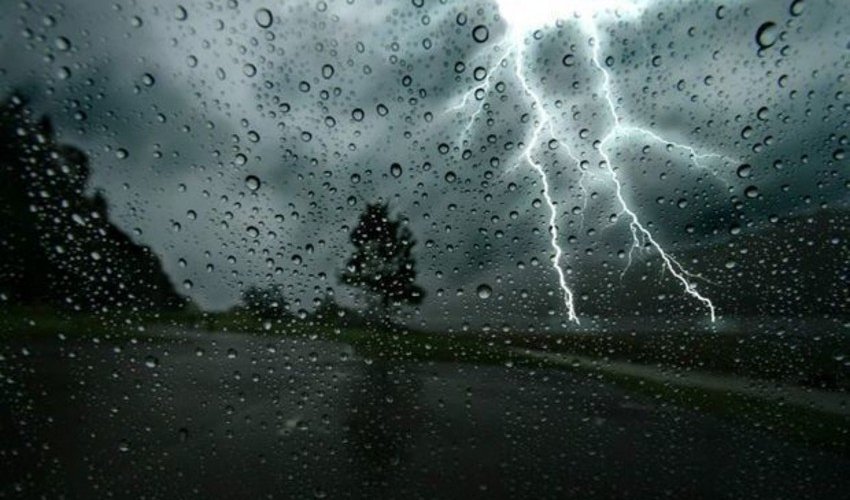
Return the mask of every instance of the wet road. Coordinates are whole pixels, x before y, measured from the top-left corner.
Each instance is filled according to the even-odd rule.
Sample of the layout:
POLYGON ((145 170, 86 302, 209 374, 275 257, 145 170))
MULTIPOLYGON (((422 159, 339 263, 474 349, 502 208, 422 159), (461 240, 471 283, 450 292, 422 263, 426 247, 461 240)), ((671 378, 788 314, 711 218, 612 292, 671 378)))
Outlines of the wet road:
POLYGON ((0 349, 2 498, 177 498, 196 497, 229 498, 589 498, 844 497, 850 492, 850 459, 781 441, 760 429, 680 409, 627 392, 581 373, 500 366, 372 362, 356 355, 350 346, 310 340, 192 332, 164 332, 160 339, 116 342, 49 338, 5 342, 0 349))

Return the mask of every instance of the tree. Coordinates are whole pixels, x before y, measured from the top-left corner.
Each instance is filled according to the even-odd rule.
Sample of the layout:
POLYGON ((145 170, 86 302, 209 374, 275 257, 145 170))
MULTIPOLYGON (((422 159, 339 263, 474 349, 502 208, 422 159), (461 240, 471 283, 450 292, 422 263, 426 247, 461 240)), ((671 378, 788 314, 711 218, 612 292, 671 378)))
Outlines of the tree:
POLYGON ((46 305, 73 310, 102 311, 106 308, 152 310, 177 309, 186 303, 175 291, 171 282, 163 271, 158 257, 150 249, 135 242, 119 228, 110 222, 107 202, 102 193, 86 194, 90 165, 86 154, 75 147, 58 142, 50 118, 36 116, 23 97, 15 94, 0 102, 0 205, 0 303, 46 305))
POLYGON ((383 203, 369 204, 361 215, 357 225, 350 234, 350 240, 355 249, 340 278, 344 284, 360 288, 370 297, 370 308, 377 311, 384 320, 389 318, 390 307, 403 304, 420 304, 425 294, 423 289, 415 283, 416 276, 415 261, 412 252, 415 242, 410 231, 398 221, 390 218, 387 204, 383 203))
POLYGON ((242 302, 245 307, 257 315, 262 318, 280 318, 288 315, 288 304, 282 289, 279 285, 262 288, 253 286, 246 289, 242 295, 242 302))
POLYGON ((310 315, 309 318, 313 323, 318 324, 340 326, 350 327, 355 326, 362 326, 366 325, 365 318, 356 311, 350 309, 336 302, 333 292, 329 291, 323 298, 317 301, 317 306, 310 315))

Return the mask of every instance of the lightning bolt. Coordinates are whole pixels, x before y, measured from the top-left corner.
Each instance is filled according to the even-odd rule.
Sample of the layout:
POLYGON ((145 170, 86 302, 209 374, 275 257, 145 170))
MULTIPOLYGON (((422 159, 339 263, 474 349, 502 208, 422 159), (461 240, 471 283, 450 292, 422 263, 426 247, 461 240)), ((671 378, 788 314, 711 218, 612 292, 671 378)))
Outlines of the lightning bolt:
MULTIPOLYGON (((459 103, 447 109, 446 112, 456 112, 465 108, 469 101, 480 90, 482 95, 486 95, 491 86, 491 81, 495 74, 497 74, 499 68, 511 53, 513 52, 509 50, 504 53, 498 60, 488 71, 483 83, 480 87, 476 87, 465 93, 459 103)), ((462 134, 461 139, 466 139, 475 121, 483 110, 485 102, 484 98, 480 99, 476 110, 469 118, 462 134)))
MULTIPOLYGON (((575 311, 573 292, 566 282, 565 274, 560 263, 563 252, 558 243, 558 230, 556 221, 558 213, 556 205, 552 199, 547 175, 542 165, 533 158, 532 153, 533 149, 540 140, 540 135, 544 127, 549 127, 550 135, 552 122, 545 109, 539 96, 532 90, 522 72, 524 57, 524 50, 520 49, 516 56, 515 74, 521 83, 526 94, 530 95, 533 101, 533 106, 537 111, 539 116, 530 139, 522 150, 521 157, 525 159, 539 175, 543 186, 543 197, 549 209, 549 216, 548 227, 550 235, 550 244, 554 252, 552 263, 558 277, 560 287, 564 296, 564 303, 568 313, 568 320, 580 323, 575 311)), ((579 162, 567 144, 557 141, 564 146, 568 156, 578 164, 579 162)))
MULTIPOLYGON (((665 250, 643 223, 627 201, 623 186, 606 148, 610 142, 619 137, 641 135, 654 141, 684 152, 695 167, 708 172, 728 186, 728 182, 707 166, 705 162, 711 160, 733 161, 722 154, 698 152, 693 146, 671 140, 650 129, 626 123, 617 111, 611 85, 611 75, 600 62, 599 50, 600 38, 596 23, 591 15, 581 19, 581 25, 591 41, 591 63, 602 74, 601 93, 613 125, 598 144, 597 151, 602 160, 600 165, 609 177, 620 212, 628 217, 632 240, 628 262, 621 276, 631 267, 633 251, 648 245, 658 253, 666 270, 682 285, 684 292, 707 308, 712 322, 716 321, 716 308, 711 300, 699 292, 693 280, 701 277, 690 272, 665 250)), ((526 162, 538 175, 542 184, 542 194, 549 211, 548 227, 550 236, 550 244, 554 253, 552 264, 558 278, 569 320, 579 323, 575 308, 573 291, 568 284, 561 262, 564 253, 558 242, 559 236, 557 224, 558 208, 553 198, 548 176, 542 164, 534 158, 534 152, 545 132, 562 146, 567 155, 580 167, 580 163, 567 143, 559 138, 554 129, 552 119, 545 108, 540 94, 533 88, 523 71, 525 53, 522 35, 519 31, 509 29, 506 38, 509 47, 490 69, 483 84, 465 93, 459 103, 449 108, 446 112, 459 112, 467 106, 471 98, 480 92, 477 109, 470 115, 460 139, 465 140, 485 106, 484 96, 489 92, 492 79, 508 58, 513 55, 515 62, 515 75, 525 94, 531 98, 533 108, 537 115, 528 141, 523 144, 515 164, 505 172, 511 171, 526 162)), ((587 190, 584 184, 585 171, 582 167, 578 183, 583 195, 585 209, 587 204, 587 190)))
MULTIPOLYGON (((522 72, 524 52, 520 47, 520 51, 507 50, 489 70, 483 84, 466 92, 457 104, 447 109, 446 112, 457 112, 463 109, 474 95, 482 90, 485 95, 490 89, 492 79, 509 56, 515 55, 515 73, 526 93, 531 96, 536 110, 541 115, 534 126, 530 140, 523 147, 520 154, 520 160, 507 171, 515 170, 524 159, 538 174, 543 186, 542 194, 549 210, 549 217, 548 226, 550 237, 550 244, 554 253, 551 261, 558 277, 559 285, 563 293, 565 307, 567 311, 569 320, 579 324, 580 322, 575 310, 574 294, 566 281, 566 274, 561 265, 563 251, 558 242, 559 233, 556 221, 558 214, 556 204, 552 197, 548 178, 542 165, 533 158, 532 153, 535 146, 539 142, 541 133, 544 127, 548 127, 551 136, 563 146, 567 152, 568 156, 578 164, 578 160, 573 154, 568 145, 557 139, 552 129, 552 122, 536 92, 532 90, 522 72)), ((475 112, 470 115, 460 139, 465 140, 468 134, 484 107, 486 101, 482 97, 479 101, 475 112)), ((515 40, 511 45, 522 47, 520 41, 515 40)))
POLYGON ((627 214, 630 219, 630 228, 633 240, 629 259, 631 263, 631 253, 635 248, 639 248, 641 240, 649 243, 659 254, 667 270, 684 287, 685 293, 702 303, 709 311, 712 323, 716 320, 716 310, 713 302, 698 291, 691 279, 695 277, 692 273, 688 272, 675 258, 668 254, 641 222, 638 216, 630 207, 623 194, 623 187, 605 147, 609 140, 621 132, 638 131, 662 142, 666 142, 685 149, 691 153, 692 161, 697 162, 700 157, 708 157, 716 155, 700 155, 692 147, 680 145, 663 139, 652 131, 637 127, 623 125, 621 118, 617 112, 611 90, 610 75, 600 62, 599 53, 600 39, 596 25, 592 23, 592 60, 595 66, 603 74, 602 93, 610 112, 614 125, 599 144, 598 152, 604 161, 603 165, 609 174, 614 185, 616 197, 621 207, 621 213, 627 214))

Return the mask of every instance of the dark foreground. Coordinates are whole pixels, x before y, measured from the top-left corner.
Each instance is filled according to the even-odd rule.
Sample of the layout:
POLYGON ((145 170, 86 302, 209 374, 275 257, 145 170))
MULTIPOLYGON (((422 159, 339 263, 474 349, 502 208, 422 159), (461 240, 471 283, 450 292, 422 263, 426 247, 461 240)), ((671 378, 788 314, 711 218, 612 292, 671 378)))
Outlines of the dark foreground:
POLYGON ((840 498, 850 493, 850 461, 847 457, 785 441, 758 427, 685 410, 615 387, 587 374, 547 368, 415 362, 402 363, 362 359, 348 345, 308 340, 227 334, 160 332, 161 338, 133 341, 60 340, 57 336, 7 342, 0 347, 0 497, 53 498, 440 498, 745 497, 840 498))

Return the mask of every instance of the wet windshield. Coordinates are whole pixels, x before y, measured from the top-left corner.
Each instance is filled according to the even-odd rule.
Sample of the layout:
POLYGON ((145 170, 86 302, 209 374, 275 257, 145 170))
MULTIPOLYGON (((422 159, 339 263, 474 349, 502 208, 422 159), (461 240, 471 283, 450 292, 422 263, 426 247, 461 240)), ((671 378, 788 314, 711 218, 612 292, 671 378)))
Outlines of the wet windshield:
POLYGON ((185 498, 284 498, 841 497, 850 488, 850 285, 848 123, 850 45, 847 0, 695 1, 206 0, 8 1, 0 9, 0 452, 0 498, 185 498))

